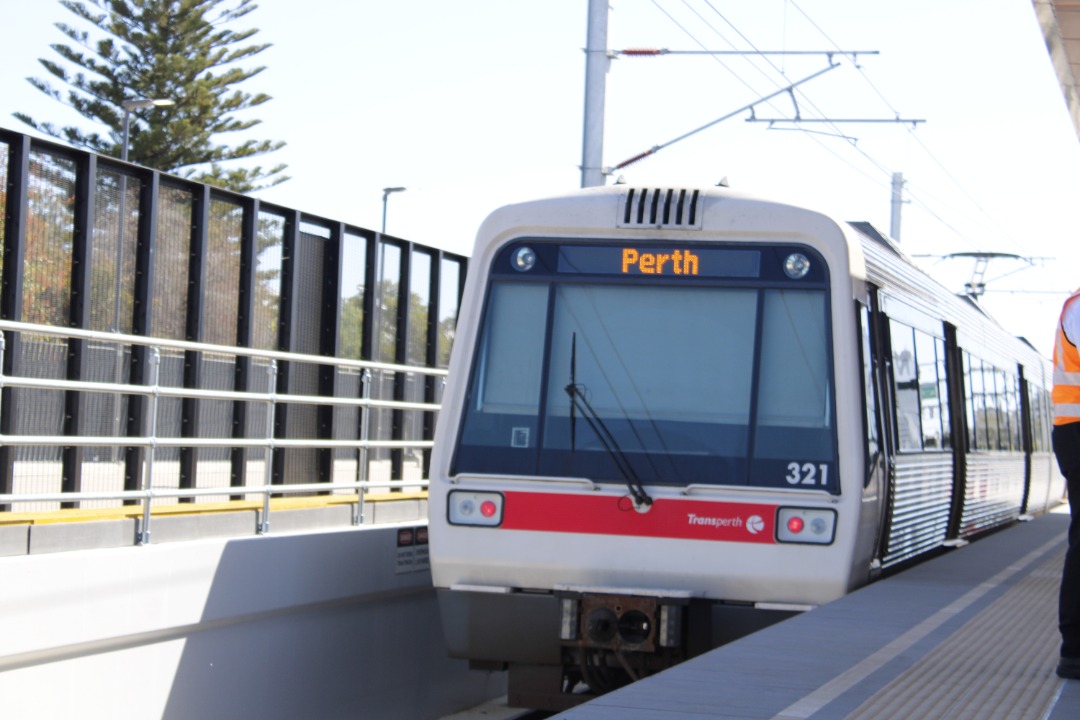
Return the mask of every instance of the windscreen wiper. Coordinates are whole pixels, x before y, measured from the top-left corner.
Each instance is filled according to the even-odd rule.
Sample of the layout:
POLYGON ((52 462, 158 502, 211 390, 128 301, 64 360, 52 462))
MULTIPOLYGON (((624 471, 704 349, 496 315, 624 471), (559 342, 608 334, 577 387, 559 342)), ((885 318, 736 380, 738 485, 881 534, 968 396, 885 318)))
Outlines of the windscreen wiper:
POLYGON ((584 418, 614 462, 627 487, 636 506, 650 506, 653 501, 644 488, 633 467, 610 430, 592 407, 585 396, 584 387, 576 382, 576 332, 572 337, 570 383, 564 388, 570 399, 571 439, 572 450, 574 446, 575 409, 580 410, 584 418))

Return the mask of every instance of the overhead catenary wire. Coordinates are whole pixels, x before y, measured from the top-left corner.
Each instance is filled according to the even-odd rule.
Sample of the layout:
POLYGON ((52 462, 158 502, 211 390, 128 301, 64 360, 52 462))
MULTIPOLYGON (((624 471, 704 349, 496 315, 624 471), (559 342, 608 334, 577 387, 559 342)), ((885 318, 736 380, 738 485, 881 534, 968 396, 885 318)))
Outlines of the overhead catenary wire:
MULTIPOLYGON (((809 136, 816 144, 853 169, 882 187, 888 187, 885 183, 864 172, 838 153, 826 143, 815 137, 809 136)), ((658 0, 652 0, 653 4, 675 25, 701 48, 706 48, 706 44, 696 37, 690 30, 659 4, 658 0)), ((844 136, 837 126, 833 125, 836 135, 845 139, 884 174, 891 175, 883 166, 855 145, 855 139, 844 136)), ((683 0, 684 4, 708 27, 722 40, 730 45, 735 47, 723 34, 683 0)), ((718 57, 713 57, 716 61, 751 91, 758 92, 753 86, 718 57)), ((758 50, 755 45, 710 3, 710 8, 740 35, 756 54, 758 50)), ((624 163, 622 167, 639 161, 653 154, 655 149, 638 154, 624 163)), ((777 87, 781 84, 755 64, 750 63, 765 79, 777 87)), ((810 108, 820 116, 825 116, 804 92, 800 91, 810 108)), ((781 77, 786 77, 785 72, 769 59, 765 59, 781 77)), ((838 49, 837 55, 846 55, 846 52, 838 49)), ((771 107, 776 107, 770 102, 766 102, 771 107)), ((746 54, 744 50, 741 54, 746 54)))
MULTIPOLYGON (((928 156, 964 194, 980 212, 996 226, 993 220, 944 165, 930 150, 915 131, 913 125, 907 128, 909 134, 928 156)), ((924 200, 913 193, 909 190, 909 195, 914 203, 954 234, 961 242, 973 248, 978 247, 972 240, 946 220, 924 200)), ((838 43, 793 0, 788 0, 791 4, 823 38, 837 50, 838 54, 845 54, 838 43)), ((873 82, 863 67, 854 61, 853 66, 895 117, 899 117, 900 113, 873 82)), ((852 147, 887 177, 893 173, 863 149, 853 142, 852 147)), ((710 0, 705 0, 706 4, 747 42, 754 47, 747 37, 736 28, 733 23, 717 9, 710 0)), ((802 119, 811 122, 825 122, 825 119, 802 119)), ((1019 246, 1014 240, 1006 235, 1006 239, 1014 245, 1019 246)), ((950 206, 951 211, 964 215, 960 210, 950 206)), ((809 100, 806 90, 800 90, 801 94, 809 100)), ((770 62, 778 72, 782 71, 770 62)), ((815 111, 821 112, 814 106, 815 111)))
MULTIPOLYGON (((929 148, 912 128, 907 128, 909 136, 916 142, 926 155, 945 175, 986 219, 990 221, 992 227, 1000 232, 1002 237, 1016 248, 1022 249, 1021 244, 1009 234, 1003 231, 998 223, 967 190, 945 165, 929 148)), ((817 32, 835 48, 839 49, 840 45, 794 0, 786 0, 785 5, 791 4, 817 32)), ((899 114, 894 106, 872 80, 862 67, 856 64, 856 69, 865 81, 891 112, 899 114)), ((916 203, 955 233, 968 244, 975 248, 974 244, 950 224, 945 222, 937 213, 933 212, 923 203, 916 203)), ((963 212, 950 206, 952 210, 966 217, 963 212)))
MULTIPOLYGON (((795 87, 839 65, 831 61, 830 55, 830 65, 823 70, 799 81, 782 87, 775 79, 769 77, 763 70, 752 64, 769 81, 780 89, 718 119, 697 128, 670 141, 656 145, 646 151, 639 153, 606 171, 610 173, 636 163, 654 154, 658 151, 716 124, 748 110, 760 104, 772 105, 771 100, 785 92, 791 93, 795 87)), ((708 47, 656 0, 652 0, 653 4, 675 25, 704 50, 708 47)), ((718 57, 714 56, 715 60, 746 87, 756 94, 761 94, 747 80, 733 70, 718 57)), ((725 42, 734 47, 729 40, 683 0, 694 14, 725 42)), ((753 47, 752 43, 735 27, 736 32, 753 47)), ((766 60, 777 72, 781 72, 779 68, 766 58, 766 60)), ((808 103, 816 112, 820 112, 807 97, 808 103)), ((746 50, 730 54, 747 55, 746 50)), ((847 55, 843 50, 835 54, 847 55)), ((753 54, 759 53, 755 46, 753 54)), ((824 147, 820 140, 813 139, 824 147)), ((835 128, 838 134, 840 128, 835 128)), ((844 159, 833 153, 839 159, 844 159)))
MULTIPOLYGON (((802 128, 790 128, 800 131, 839 161, 880 187, 889 188, 893 171, 857 144, 857 139, 841 131, 835 122, 829 123, 827 116, 813 102, 806 89, 798 88, 799 96, 812 111, 808 117, 812 122, 829 124, 833 133, 818 133, 802 128), (860 168, 821 138, 822 135, 836 137, 845 141, 881 175, 875 176, 860 168)), ((750 90, 756 92, 753 85, 732 68, 723 58, 751 54, 744 50, 710 50, 707 44, 697 37, 685 23, 681 22, 657 0, 652 0, 653 5, 701 49, 675 51, 666 49, 632 48, 627 56, 663 55, 667 54, 710 55, 729 73, 750 90)), ((979 249, 979 244, 955 226, 937 206, 971 220, 968 214, 933 193, 925 194, 918 183, 913 187, 909 180, 906 184, 910 201, 955 236, 958 242, 974 250, 979 249)), ((857 56, 877 51, 846 51, 794 0, 788 0, 792 6, 835 50, 836 55, 849 59, 876 95, 895 116, 900 116, 895 107, 857 61, 857 56)), ((989 223, 994 231, 1014 246, 1020 247, 968 192, 942 162, 926 145, 910 125, 906 131, 927 156, 962 193, 989 223)), ((785 71, 768 57, 785 51, 762 51, 709 0, 702 1, 722 20, 781 77, 786 77, 785 71)), ((721 31, 686 0, 681 0, 691 13, 727 45, 736 47, 721 31)), ((618 167, 625 167, 650 156, 669 142, 640 153, 618 167)), ((779 82, 756 63, 747 60, 749 64, 771 83, 778 86, 779 82)), ((786 51, 790 54, 813 54, 830 51, 786 51)), ((764 104, 776 108, 771 101, 764 104)), ((795 100, 793 88, 790 96, 795 100)), ((776 92, 771 99, 781 94, 776 92)), ((770 129, 789 129, 774 127, 770 129)))
POLYGON ((668 141, 655 145, 650 149, 614 166, 613 170, 622 169, 654 154, 658 151, 681 141, 721 122, 751 109, 757 104, 761 104, 775 97, 791 90, 799 85, 817 77, 837 67, 837 65, 830 65, 773 93, 731 112, 668 141))

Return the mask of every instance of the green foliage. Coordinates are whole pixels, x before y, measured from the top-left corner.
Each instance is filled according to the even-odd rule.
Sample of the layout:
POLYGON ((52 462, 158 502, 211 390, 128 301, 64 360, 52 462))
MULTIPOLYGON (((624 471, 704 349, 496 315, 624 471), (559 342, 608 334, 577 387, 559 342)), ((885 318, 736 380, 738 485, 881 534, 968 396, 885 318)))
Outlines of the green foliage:
MULTIPOLYGON (((364 285, 354 288, 355 293, 343 299, 341 307, 339 356, 351 359, 366 359, 392 363, 396 361, 399 283, 384 280, 381 285, 381 321, 376 333, 378 344, 376 357, 365 358, 361 355, 364 285)), ((428 339, 427 326, 430 308, 417 293, 409 293, 409 336, 407 340, 406 364, 425 365, 428 339)), ((446 317, 438 324, 436 341, 438 345, 437 366, 446 367, 456 327, 456 317, 446 317)))
POLYGON ((284 166, 224 169, 220 163, 263 155, 280 149, 285 142, 247 139, 234 146, 216 143, 213 138, 224 133, 244 133, 262 122, 257 119, 239 119, 233 115, 262 105, 272 98, 263 93, 253 95, 234 88, 263 71, 266 67, 243 68, 238 65, 268 48, 269 44, 242 45, 259 31, 255 29, 233 31, 224 27, 256 10, 255 0, 238 0, 227 6, 223 0, 59 0, 64 7, 105 35, 95 41, 88 32, 62 22, 55 25, 74 45, 55 44, 51 46, 65 63, 41 59, 42 66, 56 79, 70 87, 64 94, 43 79, 27 78, 33 86, 109 130, 105 135, 71 126, 59 127, 16 112, 15 117, 41 132, 94 152, 121 157, 125 111, 123 102, 140 99, 172 99, 175 106, 133 109, 129 118, 129 161, 240 192, 248 192, 285 182, 284 166))
POLYGON ((30 180, 27 190, 28 210, 27 214, 23 287, 23 315, 20 319, 27 322, 57 325, 65 324, 70 314, 70 289, 72 268, 74 203, 75 199, 74 169, 72 161, 41 154, 31 154, 30 180))

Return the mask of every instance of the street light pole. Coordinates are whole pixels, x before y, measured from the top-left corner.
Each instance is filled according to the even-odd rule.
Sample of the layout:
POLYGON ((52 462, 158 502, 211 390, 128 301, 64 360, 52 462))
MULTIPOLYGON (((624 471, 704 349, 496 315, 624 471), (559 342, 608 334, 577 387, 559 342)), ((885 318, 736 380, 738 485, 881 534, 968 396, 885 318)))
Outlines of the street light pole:
MULTIPOLYGON (((117 244, 115 260, 114 297, 114 309, 111 330, 118 333, 123 329, 120 321, 125 230, 127 175, 124 171, 119 171, 119 199, 117 244)), ((124 111, 121 158, 124 162, 128 162, 128 156, 130 133, 130 117, 133 110, 158 106, 174 106, 176 101, 167 98, 155 99, 138 98, 120 103, 124 111)), ((121 395, 115 394, 113 398, 113 436, 119 435, 123 419, 121 395)), ((124 346, 118 343, 114 371, 114 379, 118 384, 122 382, 124 346)), ((112 450, 114 460, 122 457, 120 448, 112 450)))
POLYGON ((388 187, 383 189, 383 194, 382 201, 383 205, 382 222, 382 228, 381 233, 385 235, 386 227, 387 203, 388 197, 391 193, 402 192, 406 190, 406 187, 388 187))
MULTIPOLYGON (((384 279, 383 275, 384 251, 385 246, 381 237, 377 238, 376 253, 375 282, 375 297, 373 322, 374 332, 374 338, 372 356, 375 361, 381 360, 382 312, 384 301, 384 279)), ((386 234, 387 201, 390 194, 405 191, 406 187, 387 187, 383 189, 382 204, 382 217, 381 236, 386 234)), ((381 418, 381 414, 376 416, 381 418)))

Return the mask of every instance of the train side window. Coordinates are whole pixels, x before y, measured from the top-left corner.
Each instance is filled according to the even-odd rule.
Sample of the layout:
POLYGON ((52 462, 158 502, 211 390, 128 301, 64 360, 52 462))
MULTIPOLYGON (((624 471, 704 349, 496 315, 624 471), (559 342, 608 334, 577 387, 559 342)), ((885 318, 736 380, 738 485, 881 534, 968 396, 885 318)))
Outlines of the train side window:
POLYGON ((949 397, 947 382, 945 343, 943 339, 935 338, 935 348, 937 360, 937 375, 938 379, 937 394, 943 431, 942 440, 942 449, 953 449, 951 430, 951 421, 949 397))
POLYGON ((1000 450, 1009 450, 1016 449, 1012 442, 1015 432, 1016 419, 1014 415, 1014 408, 1015 382, 1013 378, 998 368, 997 373, 999 392, 999 414, 1001 418, 1001 429, 998 446, 1000 450))
POLYGON ((1001 406, 1003 398, 1001 372, 984 362, 983 367, 983 376, 985 391, 985 405, 987 440, 987 450, 1002 449, 1003 414, 1001 406))
POLYGON ((966 395, 969 449, 987 451, 1018 451, 1022 449, 1019 387, 1019 379, 1015 374, 1008 372, 965 352, 963 356, 967 390, 966 395))
POLYGON ((1028 390, 1031 403, 1032 437, 1032 448, 1034 452, 1047 452, 1050 448, 1050 444, 1047 438, 1047 430, 1048 426, 1047 411, 1048 404, 1045 391, 1041 388, 1028 382, 1028 390))
POLYGON ((979 395, 975 391, 975 382, 972 364, 979 361, 967 353, 961 355, 963 366, 963 410, 967 420, 968 434, 968 450, 973 450, 978 447, 978 414, 975 410, 976 399, 979 395))
MULTIPOLYGON (((865 407, 866 413, 866 446, 867 452, 866 459, 869 467, 876 463, 881 451, 878 418, 878 401, 874 379, 874 364, 872 352, 872 343, 869 310, 866 306, 859 305, 859 315, 861 335, 861 344, 865 407)), ((868 471, 866 475, 865 483, 869 484, 872 474, 868 471)))
POLYGON ((1011 444, 1011 449, 1015 451, 1019 451, 1023 450, 1021 421, 1020 386, 1020 381, 1018 377, 1009 375, 1010 383, 1009 412, 1010 416, 1011 444))
POLYGON ((941 450, 951 447, 948 401, 945 367, 945 346, 943 340, 921 330, 913 328, 895 320, 890 320, 893 389, 896 402, 896 421, 899 450, 941 450))
POLYGON ((1029 407, 1031 426, 1032 452, 1038 452, 1042 451, 1042 422, 1040 402, 1039 389, 1029 382, 1025 382, 1024 384, 1029 400, 1029 407))
POLYGON ((940 449, 948 445, 943 429, 943 409, 940 392, 944 378, 939 376, 939 347, 942 343, 929 334, 914 330, 918 388, 920 403, 920 414, 922 426, 922 448, 927 449, 940 449))
POLYGON ((922 450, 921 412, 917 362, 913 329, 895 321, 890 321, 890 335, 892 358, 892 376, 896 410, 896 418, 898 443, 900 450, 922 450))
POLYGON ((970 450, 984 450, 988 447, 987 443, 985 400, 982 366, 982 360, 965 353, 964 358, 964 366, 967 379, 966 405, 968 420, 968 444, 970 450))
POLYGON ((1040 388, 1037 392, 1040 402, 1041 431, 1040 433, 1041 443, 1039 449, 1044 452, 1051 452, 1052 448, 1051 439, 1051 422, 1050 413, 1051 401, 1049 392, 1040 388))
POLYGON ((1016 377, 1002 370, 997 370, 999 378, 1000 395, 999 404, 999 412, 1001 416, 1001 436, 999 440, 999 450, 1020 450, 1019 437, 1019 419, 1017 409, 1018 403, 1016 385, 1016 377))

